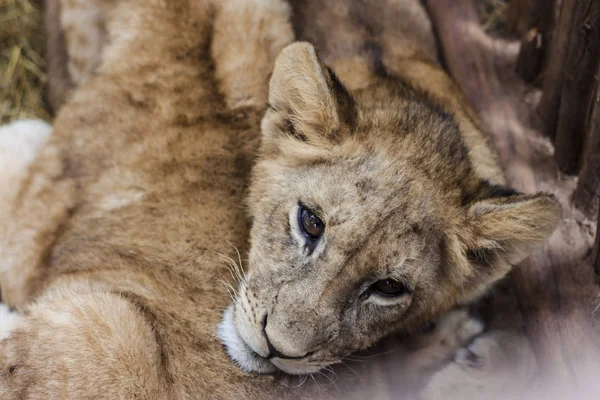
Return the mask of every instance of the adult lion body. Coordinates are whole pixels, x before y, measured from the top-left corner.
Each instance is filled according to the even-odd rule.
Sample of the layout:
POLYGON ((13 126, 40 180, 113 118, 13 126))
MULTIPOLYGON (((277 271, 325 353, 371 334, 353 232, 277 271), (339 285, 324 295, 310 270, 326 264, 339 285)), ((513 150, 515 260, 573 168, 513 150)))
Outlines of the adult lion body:
MULTIPOLYGON (((106 36, 100 64, 88 80, 88 67, 81 66, 80 85, 56 120, 53 135, 30 168, 18 191, 6 186, 0 194, 0 285, 4 302, 24 312, 16 328, 0 345, 0 393, 3 398, 208 398, 275 397, 290 393, 272 377, 245 374, 227 358, 215 331, 229 298, 219 281, 230 276, 221 254, 236 258, 234 247, 243 248, 248 231, 242 198, 258 143, 259 121, 267 104, 267 84, 276 55, 292 38, 289 7, 279 1, 109 0, 95 2, 105 19, 106 36)), ((380 85, 382 77, 398 76, 428 101, 416 110, 417 119, 440 106, 456 120, 474 162, 472 175, 501 185, 502 175, 463 98, 436 64, 431 30, 418 1, 390 3, 389 19, 342 12, 340 18, 356 17, 365 31, 355 31, 354 24, 335 24, 338 35, 326 36, 327 20, 338 22, 335 11, 344 10, 344 2, 328 2, 324 17, 301 35, 323 47, 325 59, 352 91, 380 85), (417 30, 392 28, 398 16, 405 16, 417 30), (400 42, 396 38, 414 31, 400 42), (382 29, 372 31, 378 20, 382 29)), ((467 290, 434 304, 412 319, 415 328, 424 320, 479 294, 507 271, 505 262, 502 269, 488 273, 467 290)), ((278 65, 289 71, 319 64, 311 46, 300 43, 283 52, 278 65)), ((541 197, 522 201, 535 210, 541 201, 547 210, 526 234, 536 229, 543 233, 531 239, 537 243, 549 232, 557 211, 552 201, 541 197)), ((442 361, 481 328, 464 333, 461 325, 446 334, 437 354, 429 353, 431 360, 442 361)), ((267 137, 276 113, 289 111, 272 101, 263 128, 267 137)), ((348 346, 357 351, 375 340, 367 335, 348 346)), ((285 75, 276 72, 271 83, 271 99, 285 75)), ((298 5, 313 9, 314 3, 294 3, 297 18, 303 18, 298 5)), ((77 46, 75 32, 67 32, 67 45, 77 46)), ((302 315, 310 310, 291 308, 287 312, 302 315)), ((288 344, 293 348, 299 337, 289 336, 288 344)), ((304 326, 306 335, 320 321, 304 326)), ((497 204, 489 207, 489 215, 501 208, 497 204)), ((260 184, 250 199, 257 200, 260 184)), ((486 194, 473 193, 473 201, 486 194)), ((269 151, 267 138, 263 156, 269 151)), ((376 134, 372 143, 381 144, 376 134)), ((292 98, 283 93, 279 100, 292 98)))

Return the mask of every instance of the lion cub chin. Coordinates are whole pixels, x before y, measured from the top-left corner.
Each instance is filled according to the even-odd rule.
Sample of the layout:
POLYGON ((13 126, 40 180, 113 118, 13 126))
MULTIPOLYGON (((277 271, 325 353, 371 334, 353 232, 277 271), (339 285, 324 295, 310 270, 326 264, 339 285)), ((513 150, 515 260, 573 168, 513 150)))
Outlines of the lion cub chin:
MULTIPOLYGON (((560 207, 552 197, 544 194, 524 195, 502 186, 501 179, 482 176, 473 148, 483 149, 493 154, 481 132, 472 123, 467 133, 464 116, 472 113, 458 92, 439 94, 423 89, 423 82, 384 71, 377 73, 366 87, 350 91, 322 61, 311 44, 299 42, 286 47, 278 56, 270 83, 269 108, 262 122, 263 143, 250 188, 249 206, 253 222, 248 274, 242 278, 234 303, 226 312, 219 331, 231 357, 245 370, 262 374, 277 369, 290 373, 311 373, 337 362, 349 354, 366 348, 393 332, 411 332, 456 306, 476 299, 550 235, 558 223, 560 207)), ((431 73, 430 87, 452 87, 449 79, 436 65, 415 61, 415 67, 431 73)), ((498 167, 491 176, 502 176, 498 167)))

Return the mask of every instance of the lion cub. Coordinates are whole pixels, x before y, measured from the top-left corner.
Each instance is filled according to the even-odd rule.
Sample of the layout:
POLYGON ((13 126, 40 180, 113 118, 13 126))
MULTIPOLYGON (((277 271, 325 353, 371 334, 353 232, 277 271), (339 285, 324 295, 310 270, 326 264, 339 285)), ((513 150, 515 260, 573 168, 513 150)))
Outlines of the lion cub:
MULTIPOLYGON (((58 114, 52 134, 28 169, 11 174, 10 181, 23 178, 18 187, 0 185, 0 284, 3 300, 20 311, 0 339, 0 398, 210 399, 312 397, 309 390, 292 391, 275 377, 247 373, 283 370, 292 373, 312 372, 325 367, 395 331, 410 330, 479 295, 553 230, 559 207, 546 195, 525 196, 505 189, 495 159, 458 91, 434 61, 431 31, 418 1, 388 2, 383 17, 347 8, 351 2, 324 1, 313 25, 306 23, 301 38, 344 20, 359 21, 365 32, 358 41, 351 35, 363 32, 341 24, 336 32, 349 34, 331 42, 310 39, 322 49, 330 70, 309 43, 297 43, 283 49, 272 69, 276 53, 293 40, 289 6, 277 0, 86 0, 76 5, 99 4, 107 39, 101 53, 74 81, 81 83, 58 114), (270 106, 262 122, 263 139, 248 201, 253 219, 250 267, 230 308, 226 291, 219 282, 231 276, 222 256, 237 256, 231 245, 243 247, 249 230, 241 204, 258 144, 259 123, 268 102, 270 106), (406 20, 403 31, 388 30, 406 20), (225 351, 244 369, 236 368, 225 351)), ((457 346, 482 329, 460 313, 444 319, 442 332, 457 346)), ((349 384, 339 386, 354 398, 365 398, 349 384)))
POLYGON ((243 278, 233 304, 226 312, 220 330, 232 358, 245 370, 257 372, 280 370, 293 374, 315 372, 373 344, 393 332, 412 331, 450 309, 478 298, 555 230, 561 209, 551 196, 543 194, 525 195, 504 187, 502 174, 490 145, 459 90, 437 64, 431 28, 419 1, 381 2, 377 11, 363 2, 331 1, 293 1, 297 33, 319 46, 327 63, 310 43, 288 45, 277 58, 270 82, 269 108, 262 122, 263 139, 259 159, 254 169, 248 202, 253 221, 248 274, 243 278))

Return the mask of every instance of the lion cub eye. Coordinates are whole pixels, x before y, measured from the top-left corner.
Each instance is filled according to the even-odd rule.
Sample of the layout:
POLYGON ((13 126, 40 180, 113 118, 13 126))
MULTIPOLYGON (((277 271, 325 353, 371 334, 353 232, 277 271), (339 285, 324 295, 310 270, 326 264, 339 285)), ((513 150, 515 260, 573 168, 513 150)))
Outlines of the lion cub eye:
POLYGON ((325 225, 321 219, 315 215, 315 213, 303 206, 300 206, 298 216, 300 226, 305 236, 307 236, 310 240, 315 241, 320 238, 324 231, 325 225))
POLYGON ((373 292, 381 296, 388 297, 394 297, 402 295, 407 293, 407 289, 405 285, 401 282, 389 278, 387 279, 379 280, 372 285, 371 288, 373 292))

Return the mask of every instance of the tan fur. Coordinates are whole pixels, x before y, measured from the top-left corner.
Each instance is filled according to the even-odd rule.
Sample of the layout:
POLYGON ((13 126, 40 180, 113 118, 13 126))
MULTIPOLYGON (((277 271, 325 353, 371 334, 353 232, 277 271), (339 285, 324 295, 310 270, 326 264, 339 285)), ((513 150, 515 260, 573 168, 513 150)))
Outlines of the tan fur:
MULTIPOLYGON (((285 48, 272 68, 276 53, 292 39, 288 8, 279 1, 124 0, 104 3, 107 40, 99 66, 77 65, 85 77, 56 121, 52 138, 40 154, 11 204, 0 204, 0 285, 4 301, 24 312, 16 330, 0 344, 0 393, 3 398, 255 398, 295 396, 273 377, 246 374, 229 361, 215 334, 228 297, 219 280, 230 276, 223 257, 236 258, 234 247, 243 248, 248 226, 241 203, 257 141, 256 133, 267 97, 266 83, 273 70, 268 97, 270 108, 262 122, 263 140, 248 202, 253 221, 250 269, 237 294, 235 316, 264 354, 261 319, 268 310, 270 318, 265 330, 279 350, 295 357, 313 351, 305 360, 273 360, 279 368, 301 372, 325 367, 395 331, 417 331, 423 323, 479 295, 553 230, 559 207, 545 195, 492 196, 489 191, 502 180, 492 152, 461 95, 436 64, 433 40, 425 14, 417 1, 388 1, 389 14, 361 13, 370 44, 352 40, 346 49, 332 36, 329 45, 315 41, 349 90, 344 90, 311 45, 301 43, 285 48), (326 213, 328 255, 316 265, 298 265, 296 245, 286 228, 300 199, 326 213), (389 275, 409 281, 412 293, 383 305, 375 301, 360 303, 355 289, 368 279, 389 275), (407 24, 394 29, 399 17, 407 24), (460 157, 463 141, 468 156, 460 157), (371 31, 377 20, 383 29, 371 31)), ((479 331, 469 328, 470 318, 443 317, 434 347, 411 362, 428 369, 440 362, 479 331)), ((355 29, 345 24, 344 2, 324 2, 313 29, 320 31, 324 20, 352 36, 355 29)))
POLYGON ((244 247, 247 225, 242 204, 244 187, 257 143, 258 122, 266 99, 266 85, 274 59, 282 46, 292 40, 288 8, 279 1, 174 1, 135 0, 118 2, 107 20, 107 31, 111 40, 95 73, 81 84, 55 121, 53 135, 32 165, 13 202, 0 205, 0 284, 3 300, 24 314, 14 334, 0 343, 0 391, 2 399, 39 398, 239 398, 283 390, 270 376, 249 378, 228 359, 215 333, 221 313, 229 298, 219 279, 228 280, 229 271, 220 254, 235 257, 234 247, 244 247), (238 83, 240 67, 247 78, 242 85, 238 83), (238 53, 245 45, 254 46, 253 52, 238 53), (255 20, 272 21, 255 27, 255 20), (214 33, 212 27, 230 25, 214 33))

